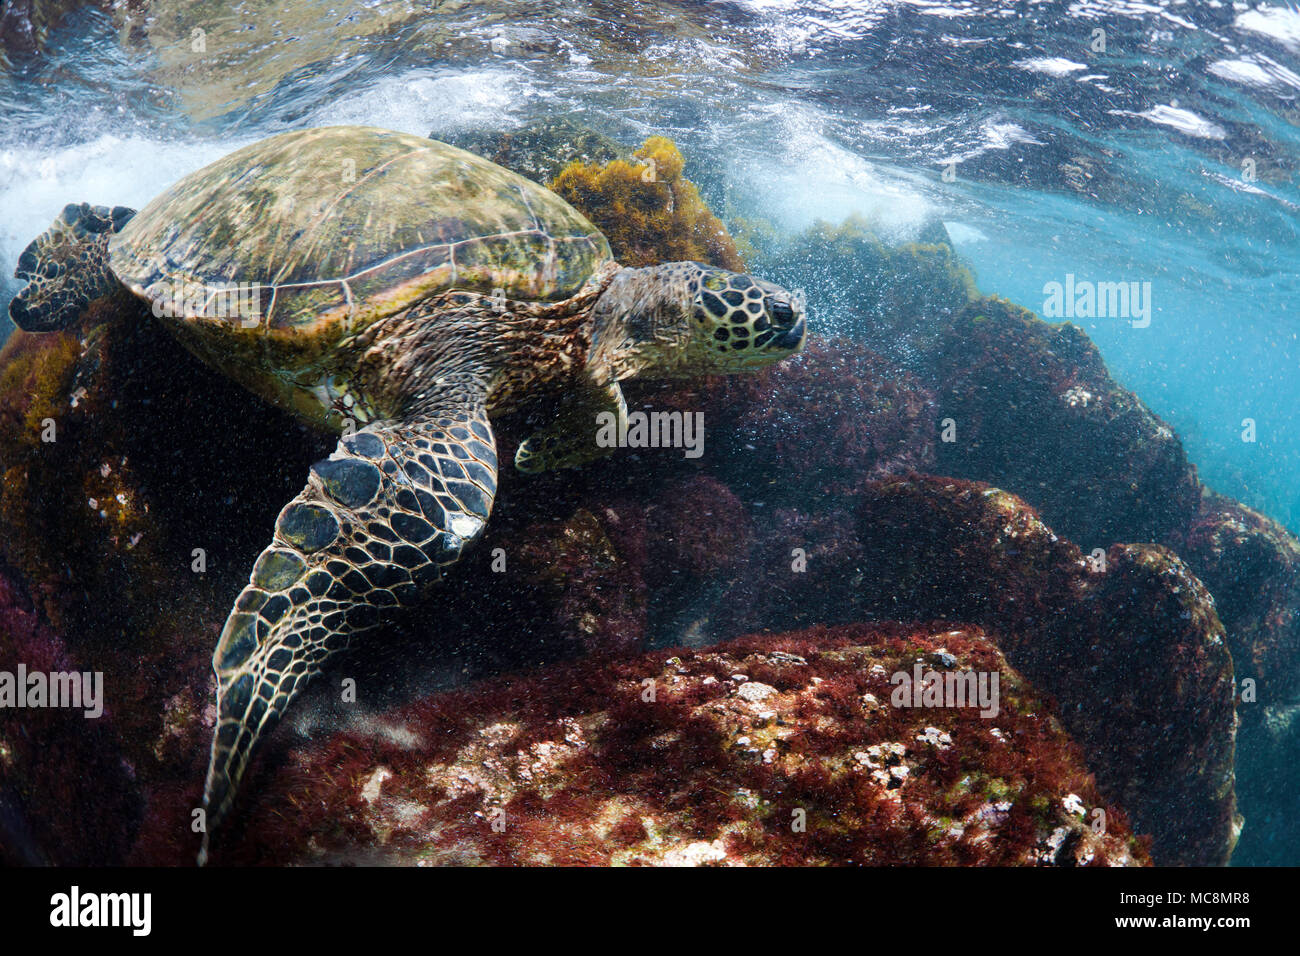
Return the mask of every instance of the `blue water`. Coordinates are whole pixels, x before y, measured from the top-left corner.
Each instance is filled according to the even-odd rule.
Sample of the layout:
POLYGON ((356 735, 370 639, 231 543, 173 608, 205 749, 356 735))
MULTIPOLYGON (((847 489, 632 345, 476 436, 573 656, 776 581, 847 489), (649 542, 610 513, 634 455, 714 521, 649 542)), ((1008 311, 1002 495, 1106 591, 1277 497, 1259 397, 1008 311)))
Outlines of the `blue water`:
POLYGON ((903 239, 930 217, 941 217, 982 288, 1042 312, 1045 284, 1066 279, 1150 282, 1153 312, 1145 329, 1116 318, 1079 319, 1117 376, 1175 428, 1207 483, 1300 530, 1300 323, 1300 185, 1300 11, 1291 5, 1151 2, 820 2, 761 0, 739 3, 497 3, 430 12, 419 5, 375 1, 361 4, 297 3, 291 15, 267 3, 148 3, 131 15, 90 8, 54 17, 35 51, 8 50, 0 90, 0 262, 8 264, 70 199, 139 206, 168 183, 243 143, 291 126, 358 121, 422 134, 509 127, 563 112, 631 144, 654 132, 677 138, 711 201, 724 210, 763 214, 786 232, 860 211, 903 239), (1242 441, 1244 419, 1255 421, 1257 441, 1242 441))

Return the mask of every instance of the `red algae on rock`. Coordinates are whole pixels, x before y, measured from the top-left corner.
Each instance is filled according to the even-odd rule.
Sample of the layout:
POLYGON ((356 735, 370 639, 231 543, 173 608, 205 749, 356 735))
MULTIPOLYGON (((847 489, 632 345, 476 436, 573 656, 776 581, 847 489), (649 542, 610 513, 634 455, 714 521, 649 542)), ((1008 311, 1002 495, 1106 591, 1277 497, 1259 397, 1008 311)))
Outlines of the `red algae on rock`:
POLYGON ((1300 744, 1300 541, 1278 523, 1235 501, 1206 490, 1200 513, 1188 527, 1170 535, 1166 543, 1181 555, 1214 596, 1234 659, 1239 717, 1237 756, 1239 801, 1246 823, 1237 854, 1253 864, 1293 864, 1292 848, 1300 844, 1300 796, 1294 756, 1300 744))
POLYGON ((940 428, 950 427, 951 440, 940 437, 935 471, 958 477, 990 482, 1021 496, 1038 508, 1053 527, 1088 550, 1121 541, 1155 541, 1192 520, 1199 506, 1200 485, 1177 436, 1136 397, 1113 381, 1095 346, 1079 328, 1069 324, 1051 326, 1024 309, 994 296, 971 303, 949 326, 938 346, 933 370, 940 428))
POLYGON ((1255 681, 1257 701, 1273 704, 1300 700, 1295 688, 1300 679, 1300 540, 1275 521, 1231 499, 1207 491, 1200 513, 1186 527, 1169 536, 1168 545, 1178 552, 1214 594, 1219 613, 1227 628, 1238 680, 1249 678, 1255 681))
POLYGON ((665 585, 674 575, 705 576, 733 569, 745 559, 753 537, 752 522, 743 503, 728 487, 715 479, 704 475, 696 475, 669 484, 651 504, 647 513, 647 534, 650 551, 647 562, 647 572, 653 585, 665 585))
POLYGON ((941 615, 973 622, 1002 634, 1000 646, 1011 663, 1060 703, 1063 723, 1083 748, 1103 791, 1129 811, 1138 832, 1151 834, 1156 862, 1208 865, 1226 863, 1239 831, 1233 788, 1235 721, 1232 662, 1210 592, 1171 551, 1154 545, 1116 545, 1085 557, 1076 546, 1055 535, 1026 504, 1007 492, 981 484, 925 475, 872 483, 862 498, 858 517, 865 562, 874 572, 863 579, 863 611, 888 619, 941 615))
POLYGON ((521 589, 535 605, 531 618, 532 627, 549 625, 556 631, 557 639, 578 645, 573 649, 586 653, 620 653, 639 650, 646 630, 646 588, 637 567, 625 559, 606 530, 607 513, 602 509, 600 517, 581 507, 564 521, 530 525, 522 534, 522 545, 515 548, 517 568, 509 580, 512 589, 521 589))
POLYGON ((638 405, 686 413, 702 412, 706 436, 699 466, 747 497, 809 508, 828 498, 843 499, 855 495, 865 478, 924 469, 934 461, 936 431, 933 393, 914 375, 901 370, 848 338, 812 338, 801 353, 753 375, 717 377, 698 383, 638 386, 627 389, 630 407, 638 405))
MULTIPOLYGON (((197 805, 211 726, 211 652, 222 621, 288 485, 299 487, 307 463, 320 456, 310 433, 190 357, 148 314, 134 307, 109 316, 84 335, 15 336, 6 347, 0 406, 0 466, 6 474, 0 516, 0 556, 21 572, 35 611, 79 669, 102 673, 110 720, 43 721, 25 716, 26 730, 42 752, 74 754, 93 744, 114 756, 116 770, 103 770, 104 793, 79 812, 66 811, 78 801, 61 799, 56 785, 74 789, 95 760, 82 756, 61 765, 46 762, 13 778, 42 797, 27 806, 33 832, 46 827, 54 836, 38 841, 51 863, 122 863, 145 804, 151 820, 162 792, 182 795, 173 810, 189 835, 188 813, 197 805), (98 840, 92 855, 79 833, 117 832, 98 840), (54 441, 43 441, 46 418, 52 420, 54 441), (112 723, 113 743, 105 744, 102 729, 112 723)), ((0 667, 28 661, 18 650, 5 652, 0 667)))
POLYGON ((1073 744, 980 628, 935 629, 859 625, 742 640, 706 649, 566 664, 423 700, 386 718, 404 733, 386 738, 342 733, 303 748, 260 785, 249 812, 251 838, 217 851, 216 863, 377 862, 415 864, 771 865, 776 864, 1143 864, 1149 859, 1119 810, 1104 803, 1073 744), (969 708, 897 708, 890 705, 891 676, 919 662, 941 669, 998 672, 1001 682, 1000 711, 988 720, 969 708))
MULTIPOLYGON (((86 708, 29 707, 6 709, 0 722, 0 865, 102 865, 121 861, 144 814, 135 771, 126 757, 114 716, 125 708, 100 681, 102 713, 88 719, 86 708)), ((0 570, 0 669, 13 673, 19 663, 30 673, 94 671, 72 655, 55 631, 43 622, 5 570, 0 570)))

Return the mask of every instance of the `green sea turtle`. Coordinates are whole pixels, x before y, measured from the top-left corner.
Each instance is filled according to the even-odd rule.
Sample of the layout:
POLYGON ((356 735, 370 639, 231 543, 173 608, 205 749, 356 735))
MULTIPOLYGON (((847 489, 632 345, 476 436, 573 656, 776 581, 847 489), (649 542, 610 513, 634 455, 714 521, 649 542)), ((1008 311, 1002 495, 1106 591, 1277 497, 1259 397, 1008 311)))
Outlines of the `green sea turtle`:
POLYGON ((57 330, 133 296, 143 300, 188 350, 247 388, 343 436, 332 456, 312 466, 306 487, 279 514, 271 544, 261 553, 222 630, 213 660, 218 682, 218 714, 204 796, 209 833, 226 814, 255 746, 329 657, 383 623, 391 609, 411 604, 483 533, 497 487, 497 460, 490 417, 515 406, 544 383, 558 384, 564 399, 554 421, 520 445, 514 463, 524 472, 578 465, 608 452, 595 444, 598 412, 627 416, 618 382, 633 377, 669 378, 757 369, 800 350, 806 333, 801 303, 772 283, 693 262, 625 269, 614 262, 605 239, 587 219, 553 193, 478 156, 433 140, 368 127, 328 127, 280 134, 246 147, 182 179, 139 211, 72 204, 20 257, 16 275, 28 283, 10 305, 10 316, 25 331, 57 330))

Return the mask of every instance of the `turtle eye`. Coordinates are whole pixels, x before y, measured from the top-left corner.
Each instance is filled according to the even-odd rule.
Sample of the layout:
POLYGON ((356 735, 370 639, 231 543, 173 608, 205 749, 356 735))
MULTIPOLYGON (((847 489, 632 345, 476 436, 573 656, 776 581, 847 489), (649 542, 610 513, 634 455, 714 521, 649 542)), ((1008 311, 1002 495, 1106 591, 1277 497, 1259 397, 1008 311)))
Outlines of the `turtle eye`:
POLYGON ((774 325, 782 329, 790 327, 795 322, 795 314, 791 305, 783 301, 771 301, 769 305, 769 311, 774 325))

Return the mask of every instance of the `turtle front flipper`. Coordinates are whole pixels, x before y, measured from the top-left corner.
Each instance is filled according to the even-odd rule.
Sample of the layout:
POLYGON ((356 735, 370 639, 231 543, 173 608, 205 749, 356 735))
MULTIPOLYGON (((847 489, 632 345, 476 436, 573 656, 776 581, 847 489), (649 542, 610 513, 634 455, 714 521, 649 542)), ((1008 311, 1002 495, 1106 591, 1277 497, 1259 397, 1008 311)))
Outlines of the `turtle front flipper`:
POLYGON ((68 205, 47 231, 29 244, 19 258, 14 277, 28 283, 9 304, 9 316, 20 329, 30 332, 55 331, 66 327, 81 318, 98 302, 129 294, 111 271, 108 250, 110 237, 130 221, 136 211, 123 207, 110 208, 83 203, 68 205))
POLYGON ((518 446, 515 457, 515 466, 521 471, 533 473, 562 468, 576 467, 610 454, 617 446, 614 442, 601 442, 602 433, 620 435, 625 433, 627 425, 627 408, 620 386, 616 383, 600 386, 590 383, 566 393, 555 420, 532 435, 518 446))
POLYGON ((423 405, 402 420, 374 423, 342 440, 329 459, 313 464, 307 487, 279 513, 272 544, 262 552, 224 627, 213 661, 218 681, 218 713, 205 789, 206 828, 200 863, 206 860, 208 835, 228 812, 241 778, 259 741, 275 726, 293 698, 332 655, 346 648, 357 635, 381 625, 390 610, 410 604, 481 535, 491 510, 497 482, 495 444, 485 410, 483 390, 476 382, 444 380, 439 392, 423 396, 423 405))

